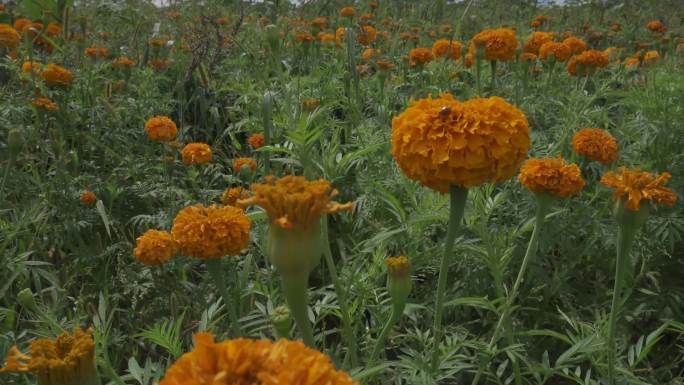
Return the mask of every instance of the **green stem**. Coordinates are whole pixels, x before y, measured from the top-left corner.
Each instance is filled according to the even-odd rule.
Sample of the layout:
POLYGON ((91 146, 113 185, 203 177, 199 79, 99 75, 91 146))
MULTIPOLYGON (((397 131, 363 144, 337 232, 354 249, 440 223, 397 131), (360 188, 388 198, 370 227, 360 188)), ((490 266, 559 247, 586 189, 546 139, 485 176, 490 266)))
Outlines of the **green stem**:
POLYGON ((446 240, 439 270, 438 285, 436 295, 434 325, 434 342, 432 358, 432 368, 436 369, 438 365, 440 342, 443 336, 443 322, 442 318, 447 275, 448 275, 449 257, 451 256, 453 245, 458 228, 463 218, 466 200, 468 192, 467 188, 459 186, 452 185, 450 189, 450 208, 449 221, 446 240))
POLYGON ((481 63, 482 59, 476 58, 475 61, 476 81, 476 92, 478 97, 482 96, 481 79, 481 63))
POLYGON ((213 259, 208 259, 206 262, 208 271, 212 280, 219 291, 227 308, 233 333, 236 337, 242 334, 234 304, 223 275, 222 262, 221 258, 217 258, 213 259))
POLYGON ((367 367, 371 367, 376 360, 379 354, 381 349, 383 349, 386 340, 389 334, 394 325, 400 318, 403 312, 403 306, 400 310, 396 307, 393 307, 390 316, 386 322, 377 340, 373 350, 367 363, 367 367))
POLYGON ((315 348, 313 329, 308 317, 308 272, 300 275, 282 275, 282 283, 283 293, 296 324, 302 335, 304 343, 311 348, 315 348))
POLYGON ((490 62, 492 77, 492 90, 495 90, 497 85, 497 61, 495 60, 490 61, 490 62))
MULTIPOLYGON (((264 94, 263 109, 264 137, 264 142, 266 146, 270 145, 271 141, 271 136, 273 129, 272 111, 273 107, 273 94, 269 91, 264 94)), ((263 157, 264 171, 267 176, 270 172, 270 152, 264 152, 263 157)))

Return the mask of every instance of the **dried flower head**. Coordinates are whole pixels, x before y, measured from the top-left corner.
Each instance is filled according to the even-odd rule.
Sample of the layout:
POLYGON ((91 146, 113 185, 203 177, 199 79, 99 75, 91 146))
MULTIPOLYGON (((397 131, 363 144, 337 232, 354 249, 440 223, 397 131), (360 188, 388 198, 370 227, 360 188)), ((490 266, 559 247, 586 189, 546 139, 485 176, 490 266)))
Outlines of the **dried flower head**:
POLYGON ((144 129, 148 136, 148 139, 157 142, 169 142, 174 140, 177 135, 177 128, 175 123, 169 117, 163 116, 156 116, 149 119, 146 123, 144 129))
POLYGON ((525 161, 522 165, 518 179, 523 186, 535 193, 546 193, 561 198, 565 198, 580 191, 584 187, 585 182, 582 178, 579 167, 575 164, 566 164, 565 160, 560 158, 555 158, 539 159, 531 158, 525 161))
POLYGON ((151 229, 147 231, 136 240, 136 246, 134 250, 134 255, 136 259, 146 265, 155 266, 170 261, 178 252, 178 245, 170 232, 151 229))
POLYGON ((639 211, 641 200, 647 200, 654 204, 673 206, 676 200, 676 195, 674 191, 668 188, 663 187, 672 176, 666 172, 660 175, 654 175, 648 172, 643 172, 638 168, 634 170, 630 170, 625 167, 620 167, 617 172, 610 171, 602 176, 601 183, 614 189, 613 199, 617 200, 624 199, 625 208, 632 211, 639 211))
POLYGON ((572 144, 574 152, 585 157, 590 160, 599 162, 607 165, 617 160, 619 155, 618 143, 612 135, 606 131, 598 128, 583 128, 573 135, 572 144))
POLYGON ((320 101, 319 100, 310 98, 311 99, 305 99, 301 101, 301 108, 303 111, 310 112, 314 111, 320 105, 320 101))
POLYGON ((195 165, 209 163, 212 159, 212 152, 210 146, 204 143, 189 143, 182 149, 181 154, 183 163, 187 165, 195 165))

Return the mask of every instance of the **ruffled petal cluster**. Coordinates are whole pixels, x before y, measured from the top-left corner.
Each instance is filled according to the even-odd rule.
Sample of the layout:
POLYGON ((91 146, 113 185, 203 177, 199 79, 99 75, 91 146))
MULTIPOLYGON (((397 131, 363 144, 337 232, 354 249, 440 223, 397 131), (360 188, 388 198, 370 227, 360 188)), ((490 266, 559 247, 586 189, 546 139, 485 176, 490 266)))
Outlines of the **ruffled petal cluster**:
POLYGON ((0 48, 5 49, 14 49, 20 44, 21 38, 19 34, 16 29, 11 26, 7 24, 0 24, 0 48))
POLYGON ((233 161, 233 168, 234 172, 239 173, 243 170, 243 167, 247 167, 252 172, 256 171, 257 165, 257 164, 253 159, 249 158, 241 157, 242 158, 238 158, 233 161))
POLYGON ((615 190, 613 196, 615 200, 625 199, 625 208, 634 211, 639 211, 641 200, 648 200, 655 204, 670 206, 674 205, 676 199, 676 195, 674 191, 664 186, 671 177, 669 173, 665 172, 660 175, 654 175, 648 172, 644 172, 639 169, 631 170, 624 167, 620 167, 617 172, 608 172, 601 178, 601 183, 614 189, 615 190))
POLYGON ((554 38, 554 34, 551 32, 533 32, 528 39, 525 44, 523 50, 524 53, 531 53, 539 56, 539 52, 542 45, 549 42, 553 42, 554 38))
POLYGON ((540 58, 544 60, 548 60, 552 57, 558 62, 563 62, 567 61, 570 57, 572 52, 569 46, 563 43, 551 42, 547 42, 542 45, 539 50, 539 54, 540 58))
POLYGON ((248 198, 248 192, 241 187, 235 187, 233 188, 228 188, 222 193, 221 198, 221 203, 225 205, 231 206, 235 206, 239 199, 244 199, 248 198))
POLYGON ((43 70, 41 74, 41 78, 45 83, 49 87, 67 87, 71 85, 73 81, 73 76, 71 72, 64 68, 56 64, 47 64, 43 70))
POLYGON ((51 99, 39 97, 32 100, 32 105, 43 111, 55 111, 59 110, 59 106, 54 102, 51 99))
POLYGON ((593 50, 587 50, 578 55, 574 56, 568 61, 567 70, 570 75, 575 76, 588 76, 593 74, 599 70, 609 65, 609 59, 607 54, 601 51, 593 50))
POLYGON ((568 164, 561 158, 538 159, 532 158, 525 161, 522 165, 518 179, 523 186, 535 193, 545 193, 553 195, 560 198, 565 198, 580 191, 585 186, 585 182, 582 177, 579 167, 575 164, 568 164))
POLYGON ((156 116, 149 119, 146 123, 144 129, 148 136, 148 139, 157 142, 166 142, 173 141, 177 135, 177 126, 171 119, 165 116, 156 116))
POLYGON ((447 58, 452 60, 456 60, 460 59, 462 46, 460 42, 447 40, 448 39, 440 39, 434 43, 432 48, 432 52, 435 57, 442 57, 447 58))
POLYGON ((195 165, 209 163, 212 159, 212 151, 209 145, 202 143, 189 143, 182 149, 181 154, 183 163, 187 165, 195 165))
POLYGON ((481 47, 484 51, 485 59, 491 61, 508 61, 515 60, 516 56, 516 51, 519 46, 514 30, 506 28, 500 28, 498 29, 486 29, 474 36, 471 41, 469 47, 469 54, 475 57, 477 46, 481 47))
POLYGON ((264 146, 265 139, 263 134, 256 133, 254 134, 250 135, 247 140, 248 144, 254 149, 258 149, 264 146))
POLYGON ((134 251, 134 255, 136 259, 144 264, 151 266, 155 266, 170 261, 178 252, 178 245, 170 232, 151 229, 147 231, 136 240, 136 246, 134 251))
POLYGON ((583 128, 574 135, 572 140, 572 144, 574 152, 585 157, 590 160, 599 162, 607 165, 617 160, 619 155, 618 144, 616 140, 611 134, 604 130, 596 128, 583 128))
POLYGON ((409 63, 411 67, 420 67, 425 65, 432 61, 434 57, 431 49, 422 47, 412 49, 409 53, 409 63))

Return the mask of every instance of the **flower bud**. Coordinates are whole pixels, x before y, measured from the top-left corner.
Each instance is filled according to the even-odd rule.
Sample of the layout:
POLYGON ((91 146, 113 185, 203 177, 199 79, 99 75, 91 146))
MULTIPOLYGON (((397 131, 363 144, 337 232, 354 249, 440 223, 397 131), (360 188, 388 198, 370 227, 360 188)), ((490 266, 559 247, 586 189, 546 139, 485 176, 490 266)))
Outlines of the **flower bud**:
POLYGON ((17 301, 21 306, 30 311, 36 312, 38 309, 32 292, 29 288, 25 288, 18 293, 17 297, 17 301))
POLYGON ((276 337, 281 338, 290 338, 290 333, 292 326, 292 320, 291 316, 290 311, 287 306, 278 306, 274 311, 270 318, 273 325, 276 337))
POLYGON ((387 283, 387 287, 395 309, 399 310, 400 315, 404 308, 412 287, 411 276, 410 278, 411 267, 408 258, 404 256, 400 256, 398 257, 391 257, 386 260, 387 270, 388 270, 387 283))
POLYGON ((9 150, 10 157, 12 158, 18 154, 21 149, 23 145, 23 137, 22 132, 18 129, 11 129, 8 133, 7 141, 9 150))

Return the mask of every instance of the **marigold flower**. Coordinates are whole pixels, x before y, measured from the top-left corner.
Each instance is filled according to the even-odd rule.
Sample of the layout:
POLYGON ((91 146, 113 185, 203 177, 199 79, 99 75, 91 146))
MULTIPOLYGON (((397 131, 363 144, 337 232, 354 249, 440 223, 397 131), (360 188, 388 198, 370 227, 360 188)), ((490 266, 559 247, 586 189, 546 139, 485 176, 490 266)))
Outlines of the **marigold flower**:
POLYGON ((400 35, 400 40, 404 41, 408 41, 411 40, 412 36, 411 33, 407 32, 402 32, 400 35))
POLYGON ((377 56, 379 52, 377 49, 369 48, 367 48, 362 52, 361 59, 367 61, 374 57, 375 56, 377 56))
POLYGON ((53 339, 48 338, 33 340, 30 345, 30 356, 22 353, 16 346, 11 348, 4 367, 0 369, 0 372, 17 372, 21 373, 30 372, 36 375, 38 384, 45 385, 66 385, 92 383, 97 376, 94 351, 95 345, 92 336, 92 331, 83 331, 77 328, 73 334, 64 333, 53 339))
POLYGON ((535 21, 539 21, 541 23, 545 23, 549 21, 549 17, 545 15, 538 15, 535 17, 535 21))
POLYGON ((519 46, 515 33, 512 29, 503 28, 497 29, 487 29, 479 33, 472 38, 469 47, 469 52, 474 55, 476 54, 476 47, 479 46, 483 49, 486 60, 492 61, 496 60, 503 61, 507 61, 514 60, 516 56, 516 51, 519 46))
POLYGON ((342 8, 339 11, 340 16, 345 17, 351 17, 355 16, 356 12, 353 6, 347 6, 342 8))
POLYGON ((385 260, 388 272, 391 274, 408 274, 410 271, 410 262, 406 256, 399 256, 397 257, 390 257, 385 260))
POLYGON ((435 57, 444 57, 449 59, 456 60, 460 59, 461 55, 462 44, 456 41, 452 41, 445 39, 441 39, 436 41, 433 45, 432 52, 435 57))
POLYGON ((625 58, 624 65, 627 67, 631 68, 638 67, 640 63, 640 61, 638 58, 634 57, 630 57, 626 59, 625 58))
POLYGON ((36 98, 32 100, 32 105, 33 105, 38 108, 45 111, 55 111, 59 110, 59 106, 51 100, 47 98, 42 98, 41 96, 40 98, 36 98))
POLYGON ((409 53, 409 63, 411 67, 421 67, 427 64, 432 61, 434 57, 430 48, 419 47, 412 49, 409 53))
POLYGON ((565 198, 580 191, 584 187, 585 182, 582 178, 579 167, 575 164, 566 164, 565 160, 559 157, 543 159, 530 158, 522 164, 518 179, 523 186, 535 193, 545 193, 553 195, 560 198, 565 198))
POLYGON ((519 60, 525 62, 535 62, 537 59, 537 55, 536 55, 532 53, 521 53, 519 56, 519 60))
POLYGON ((396 67, 393 63, 387 60, 378 60, 376 63, 379 69, 383 71, 388 71, 396 67))
POLYGON ((374 19, 374 15, 371 13, 367 13, 362 15, 359 17, 360 22, 367 22, 374 19))
POLYGON ((90 191, 84 191, 80 196, 80 202, 85 205, 89 206, 94 204, 97 200, 96 194, 94 192, 90 191))
POLYGON ((377 9, 379 7, 379 3, 375 1, 372 1, 368 3, 369 8, 373 9, 377 9))
POLYGON ((27 61, 22 64, 22 72, 26 74, 31 73, 32 75, 39 76, 41 72, 41 64, 36 62, 27 61))
POLYGON ((581 54, 574 56, 568 61, 567 70, 570 75, 577 76, 588 76, 593 74, 602 68, 608 66, 609 62, 608 56, 604 52, 595 50, 589 50, 581 53, 581 54))
POLYGON ((611 134, 604 130, 596 128, 583 128, 574 135, 572 140, 572 144, 574 152, 585 157, 590 160, 599 162, 606 165, 611 163, 618 159, 619 153, 617 140, 611 134))
POLYGON ((189 143, 182 149, 181 154, 183 163, 187 165, 195 165, 207 163, 212 160, 212 152, 210 146, 204 143, 189 143))
POLYGON ((639 211, 641 200, 648 200, 655 204, 671 206, 676 202, 676 195, 674 191, 663 186, 670 179, 671 175, 666 172, 660 175, 654 175, 648 172, 643 172, 638 168, 634 170, 630 170, 625 167, 620 167, 617 172, 610 171, 602 176, 601 183, 616 190, 612 196, 616 200, 625 199, 625 208, 632 211, 639 211))
POLYGON ((554 57, 556 62, 564 62, 568 60, 571 55, 571 51, 570 47, 565 44, 561 43, 551 42, 547 42, 542 45, 539 50, 539 55, 543 60, 547 60, 551 57, 554 57))
POLYGON ((45 83, 49 87, 66 87, 70 86, 73 81, 73 76, 71 72, 64 68, 56 64, 47 64, 43 70, 41 74, 41 78, 45 83))
POLYGON ((104 47, 98 46, 92 46, 87 48, 86 48, 84 52, 85 56, 93 58, 97 57, 104 58, 108 55, 108 49, 104 47))
POLYGON ((159 385, 206 385, 213 384, 260 385, 358 385, 345 373, 336 369, 327 356, 314 349, 308 348, 301 342, 281 339, 274 343, 269 340, 234 339, 216 343, 212 335, 207 333, 197 333, 195 337, 195 348, 178 359, 166 372, 159 385))
POLYGON ((146 265, 155 266, 170 261, 178 252, 178 245, 170 232, 151 229, 147 231, 136 240, 136 246, 134 250, 134 255, 136 259, 146 265))
POLYGON ((540 22, 536 20, 535 20, 531 22, 530 25, 531 28, 535 29, 541 26, 541 22, 540 22))
POLYGON ((554 36, 553 32, 533 32, 527 40, 523 49, 523 52, 528 53, 532 53, 539 56, 539 51, 542 45, 549 42, 553 42, 554 36))
POLYGON ((337 44, 341 44, 345 39, 346 32, 346 28, 344 27, 340 27, 336 29, 335 34, 335 39, 337 43, 337 44))
POLYGON ((512 177, 525 157, 530 144, 528 121, 522 112, 499 97, 470 100, 462 104, 457 101, 449 94, 441 94, 439 99, 430 98, 413 101, 409 107, 392 121, 392 154, 402 171, 409 177, 432 189, 444 193, 448 192, 451 185, 472 187, 488 181, 501 181, 512 177))
POLYGON ((573 36, 571 36, 564 39, 563 44, 567 44, 566 45, 571 48, 572 54, 579 54, 583 52, 587 49, 587 44, 583 40, 573 36))
POLYGON ((166 60, 157 58, 153 58, 155 59, 151 59, 149 63, 151 67, 152 67, 157 71, 161 71, 166 69, 170 67, 171 65, 171 61, 167 59, 166 60))
POLYGON ((128 69, 132 68, 135 64, 135 62, 131 59, 125 56, 121 57, 119 57, 112 60, 112 66, 117 69, 128 69))
POLYGON ((219 258, 224 256, 237 254, 249 245, 249 233, 251 222, 242 209, 231 206, 218 207, 214 205, 207 207, 198 204, 183 208, 175 217, 171 232, 183 254, 194 258, 207 259, 219 258))
POLYGON ((360 31, 357 36, 357 41, 362 45, 366 46, 370 45, 375 41, 377 34, 375 28, 369 25, 362 25, 360 31))
POLYGON ((233 188, 229 188, 225 189, 221 196, 221 203, 225 205, 232 206, 236 205, 238 199, 244 199, 248 198, 248 194, 247 190, 246 190, 241 187, 235 187, 233 188))
POLYGON ((12 50, 19 46, 21 39, 19 34, 16 29, 11 26, 7 24, 0 24, 0 48, 12 50))
POLYGON ((177 135, 177 126, 171 119, 165 116, 156 116, 149 119, 146 123, 144 129, 148 136, 148 139, 157 142, 169 142, 174 140, 177 135))
POLYGON ((23 18, 19 18, 15 20, 13 25, 17 32, 23 32, 24 30, 27 26, 30 26, 34 23, 29 19, 23 18))
POLYGON ((246 167, 252 172, 256 171, 257 165, 255 161, 253 159, 249 158, 241 157, 242 158, 238 158, 233 161, 233 168, 234 172, 238 173, 242 172, 243 168, 246 167))
POLYGON ((650 50, 652 51, 648 51, 644 54, 643 63, 645 65, 653 65, 657 64, 660 60, 660 56, 658 52, 655 50, 650 50))
POLYGON ((301 108, 303 111, 310 112, 314 111, 320 105, 320 101, 316 99, 310 99, 312 98, 308 99, 305 99, 301 101, 301 108))
POLYGON ((307 228, 318 220, 322 215, 352 210, 352 203, 340 204, 331 200, 338 195, 338 191, 332 188, 330 182, 323 180, 309 181, 300 176, 287 176, 277 179, 269 175, 264 184, 256 183, 251 185, 252 197, 237 202, 239 206, 244 207, 256 205, 262 207, 268 215, 272 224, 284 229, 290 229, 294 227, 307 228))
POLYGON ((331 33, 319 32, 317 36, 318 40, 324 43, 331 43, 336 41, 336 39, 335 35, 331 33))
POLYGON ((296 34, 295 38, 298 42, 305 43, 309 43, 315 41, 314 35, 310 35, 312 34, 308 32, 300 32, 296 34))
POLYGON ((654 21, 651 21, 646 24, 646 28, 653 32, 662 33, 666 32, 667 28, 663 25, 661 21, 657 20, 652 20, 654 21))
POLYGON ((263 134, 257 133, 250 135, 247 140, 248 144, 254 149, 258 149, 262 147, 263 147, 265 139, 263 134))
POLYGON ((311 21, 311 25, 320 29, 325 29, 329 26, 329 21, 327 17, 316 17, 311 21))

